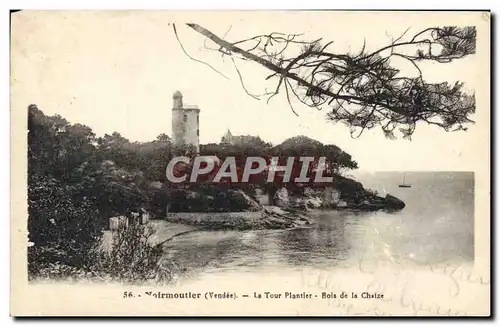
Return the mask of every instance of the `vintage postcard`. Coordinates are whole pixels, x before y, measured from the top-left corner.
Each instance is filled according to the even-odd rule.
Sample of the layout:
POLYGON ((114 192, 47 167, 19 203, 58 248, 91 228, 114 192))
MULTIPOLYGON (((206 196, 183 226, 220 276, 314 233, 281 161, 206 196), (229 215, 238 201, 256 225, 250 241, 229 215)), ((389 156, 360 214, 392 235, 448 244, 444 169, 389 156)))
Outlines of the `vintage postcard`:
POLYGON ((11 312, 12 316, 490 316, 490 12, 364 11, 44 11, 22 10, 11 13, 11 312))

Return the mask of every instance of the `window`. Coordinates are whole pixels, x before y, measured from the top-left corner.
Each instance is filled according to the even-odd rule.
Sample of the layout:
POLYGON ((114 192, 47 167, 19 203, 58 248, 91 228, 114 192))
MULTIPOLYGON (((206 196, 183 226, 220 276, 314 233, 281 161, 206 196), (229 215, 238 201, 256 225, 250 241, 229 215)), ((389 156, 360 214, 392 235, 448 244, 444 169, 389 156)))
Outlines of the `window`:
POLYGON ((197 136, 199 136, 199 129, 197 129, 197 136))
POLYGON ((184 123, 187 123, 187 115, 184 115, 183 118, 184 123))
POLYGON ((199 124, 199 115, 197 115, 197 124, 199 124))

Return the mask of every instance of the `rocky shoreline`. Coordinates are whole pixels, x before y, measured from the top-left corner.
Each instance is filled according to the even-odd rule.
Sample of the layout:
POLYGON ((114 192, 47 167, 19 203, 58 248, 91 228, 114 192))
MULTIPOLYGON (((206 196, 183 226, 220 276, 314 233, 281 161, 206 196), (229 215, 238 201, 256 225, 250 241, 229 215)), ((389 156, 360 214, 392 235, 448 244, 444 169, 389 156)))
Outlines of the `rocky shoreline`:
POLYGON ((167 222, 197 226, 204 229, 215 230, 223 230, 227 229, 236 230, 282 229, 304 227, 312 226, 313 221, 303 213, 287 211, 275 206, 266 206, 260 211, 234 212, 208 213, 187 213, 169 213, 165 219, 167 222))
POLYGON ((377 196, 373 197, 370 201, 366 200, 359 205, 351 206, 348 205, 329 209, 321 208, 317 200, 315 205, 307 205, 313 201, 306 201, 306 206, 294 207, 291 205, 285 209, 277 206, 263 206, 261 210, 257 211, 231 212, 207 213, 209 212, 191 212, 169 213, 165 219, 167 222, 195 226, 210 230, 250 230, 273 229, 284 229, 310 227, 314 225, 314 221, 308 216, 308 212, 315 211, 338 210, 371 211, 383 209, 388 210, 398 210, 404 207, 404 203, 400 200, 388 194, 385 198, 377 196))
POLYGON ((261 189, 246 190, 235 188, 226 189, 208 188, 196 190, 192 189, 178 191, 176 199, 180 210, 168 212, 165 220, 169 222, 202 227, 210 230, 233 229, 239 230, 260 229, 282 229, 308 227, 314 224, 313 220, 307 216, 309 211, 336 210, 371 211, 381 210, 394 211, 401 210, 406 206, 403 201, 389 194, 382 197, 375 192, 365 189, 361 183, 338 175, 332 184, 321 188, 304 187, 290 191, 284 186, 278 188, 270 194, 265 192, 261 189))

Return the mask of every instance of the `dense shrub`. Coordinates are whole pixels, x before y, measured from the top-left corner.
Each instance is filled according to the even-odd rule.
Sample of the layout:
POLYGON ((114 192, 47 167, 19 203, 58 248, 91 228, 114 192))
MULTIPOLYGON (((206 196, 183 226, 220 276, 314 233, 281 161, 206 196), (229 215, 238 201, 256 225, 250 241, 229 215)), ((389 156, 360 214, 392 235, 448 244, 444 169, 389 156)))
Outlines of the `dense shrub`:
POLYGON ((162 259, 163 251, 161 244, 153 244, 150 237, 156 232, 149 226, 131 223, 128 228, 121 228, 114 234, 110 251, 104 251, 100 248, 96 248, 92 256, 94 260, 92 266, 95 271, 107 277, 129 283, 146 282, 153 279, 155 283, 172 281, 173 275, 173 264, 167 260, 162 259))
POLYGON ((33 246, 28 249, 28 255, 31 261, 29 272, 30 279, 78 280, 87 279, 93 281, 111 281, 135 284, 141 284, 153 280, 155 284, 171 282, 177 269, 175 264, 162 258, 162 245, 149 242, 154 231, 145 225, 132 224, 127 228, 121 228, 116 232, 110 245, 111 250, 105 250, 102 243, 98 241, 85 253, 86 259, 86 264, 76 266, 62 259, 61 252, 49 246, 33 246))

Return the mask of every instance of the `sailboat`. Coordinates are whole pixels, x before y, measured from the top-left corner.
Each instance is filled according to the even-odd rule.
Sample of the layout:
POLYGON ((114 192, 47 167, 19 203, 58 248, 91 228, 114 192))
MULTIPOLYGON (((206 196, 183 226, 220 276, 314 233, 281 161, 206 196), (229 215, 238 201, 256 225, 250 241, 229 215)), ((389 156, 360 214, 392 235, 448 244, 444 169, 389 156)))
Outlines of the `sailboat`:
POLYGON ((398 185, 400 186, 398 187, 405 188, 409 188, 412 186, 409 184, 405 184, 405 178, 406 174, 404 174, 403 177, 403 183, 398 185))

